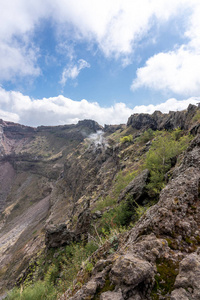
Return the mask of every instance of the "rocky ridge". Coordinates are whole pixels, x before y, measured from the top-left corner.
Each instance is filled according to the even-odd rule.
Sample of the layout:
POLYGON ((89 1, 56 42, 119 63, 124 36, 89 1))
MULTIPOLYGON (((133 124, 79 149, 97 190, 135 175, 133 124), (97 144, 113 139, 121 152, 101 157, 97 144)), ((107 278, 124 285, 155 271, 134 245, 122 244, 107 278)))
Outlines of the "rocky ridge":
POLYGON ((128 299, 136 299, 140 300, 149 299, 170 299, 174 300, 187 299, 199 299, 200 291, 200 280, 199 276, 200 266, 199 245, 200 247, 200 207, 199 203, 200 197, 200 136, 198 135, 192 142, 185 155, 182 164, 174 170, 173 177, 166 187, 161 191, 159 202, 148 210, 144 216, 139 221, 134 228, 129 231, 126 242, 120 246, 115 255, 111 255, 97 263, 93 270, 91 279, 73 297, 68 298, 73 300, 88 299, 94 297, 98 289, 103 289, 107 277, 115 290, 101 293, 100 299, 104 300, 113 299, 119 300, 128 299))
MULTIPOLYGON (((109 206, 99 210, 94 208, 113 191, 120 172, 139 172, 120 192, 117 199, 119 203, 125 201, 127 193, 140 204, 150 201, 146 187, 149 179, 149 170, 141 172, 140 166, 150 146, 136 143, 136 139, 148 128, 155 130, 170 130, 178 127, 197 135, 184 155, 181 164, 175 166, 170 181, 160 194, 158 203, 150 208, 131 230, 117 237, 117 249, 112 254, 113 242, 104 245, 90 258, 94 266, 91 275, 81 288, 75 288, 73 296, 70 289, 60 299, 114 299, 118 300, 131 299, 198 299, 200 282, 198 282, 199 262, 199 244, 200 240, 199 223, 200 205, 199 207, 200 153, 199 121, 193 121, 198 111, 198 107, 190 105, 187 111, 164 114, 156 111, 153 115, 137 114, 130 117, 126 126, 106 126, 104 136, 106 140, 95 143, 87 137, 103 129, 93 121, 83 121, 75 125, 52 127, 29 128, 8 122, 1 121, 1 151, 0 168, 2 172, 0 183, 2 187, 0 197, 1 221, 0 242, 2 287, 12 287, 16 279, 28 265, 31 258, 46 245, 47 249, 62 247, 73 242, 87 240, 91 224, 97 224, 105 212, 110 210, 109 206), (133 136, 133 143, 119 144, 119 138, 129 134, 133 136)), ((79 278, 82 271, 77 276, 77 287, 79 278)))

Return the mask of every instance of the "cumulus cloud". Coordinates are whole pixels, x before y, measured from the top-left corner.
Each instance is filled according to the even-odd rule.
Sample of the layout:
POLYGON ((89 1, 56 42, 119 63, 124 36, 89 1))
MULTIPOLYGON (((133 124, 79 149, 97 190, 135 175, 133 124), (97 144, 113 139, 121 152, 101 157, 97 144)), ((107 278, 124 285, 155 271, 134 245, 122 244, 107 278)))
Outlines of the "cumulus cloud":
POLYGON ((186 95, 198 95, 200 92, 200 54, 199 54, 184 47, 180 47, 179 49, 165 53, 159 53, 148 59, 144 67, 137 69, 137 78, 134 80, 131 88, 134 90, 140 87, 145 87, 163 91, 169 91, 177 94, 186 95))
POLYGON ((128 107, 122 102, 106 108, 101 106, 96 102, 89 102, 86 100, 77 101, 61 96, 39 99, 30 99, 30 97, 26 96, 21 93, 13 91, 7 91, 0 87, 0 118, 32 126, 47 125, 56 125, 77 123, 79 120, 88 119, 92 119, 103 125, 106 124, 115 124, 126 123, 130 115, 134 113, 153 113, 156 109, 166 113, 170 110, 185 110, 190 103, 195 104, 200 101, 200 97, 186 99, 186 100, 179 101, 173 98, 157 105, 153 105, 143 106, 145 105, 137 106, 132 109, 128 107))
POLYGON ((149 58, 143 67, 139 68, 136 73, 136 77, 133 81, 131 88, 133 91, 139 88, 144 87, 151 89, 167 92, 171 92, 177 94, 187 96, 195 96, 199 95, 200 91, 200 21, 199 17, 200 11, 200 5, 199 1, 193 0, 190 4, 187 3, 190 14, 186 18, 186 30, 183 35, 188 38, 188 42, 179 46, 175 45, 174 49, 168 52, 161 52, 149 58))
POLYGON ((28 50, 26 46, 13 45, 9 45, 5 43, 1 43, 0 46, 0 80, 11 80, 15 79, 16 75, 17 77, 34 76, 38 76, 40 73, 40 68, 36 65, 37 59, 37 50, 35 49, 29 49, 28 50))
POLYGON ((174 98, 171 98, 166 101, 166 102, 155 105, 152 104, 148 105, 144 106, 146 105, 135 106, 133 110, 133 113, 146 113, 151 114, 155 111, 160 111, 163 113, 167 113, 170 111, 180 111, 186 109, 189 105, 190 104, 197 105, 198 102, 199 104, 200 98, 200 97, 191 97, 191 98, 183 100, 178 100, 174 98))
POLYGON ((132 1, 128 0, 103 0, 99 1, 87 0, 81 0, 74 2, 73 0, 63 1, 56 2, 53 18, 60 24, 72 24, 74 30, 70 31, 63 28, 60 30, 68 35, 72 31, 73 38, 84 39, 88 41, 97 43, 98 46, 107 57, 113 56, 117 58, 131 54, 137 44, 148 32, 154 23, 154 21, 159 22, 166 22, 180 12, 180 8, 188 8, 189 3, 193 2, 195 0, 160 0, 159 2, 156 0, 142 0, 144 1, 136 0, 132 1))
MULTIPOLYGON (((90 44, 95 43, 105 56, 110 57, 122 58, 122 64, 126 65, 128 61, 128 57, 134 50, 138 43, 149 31, 155 22, 167 22, 171 17, 175 17, 179 12, 181 7, 182 10, 192 9, 194 17, 190 20, 191 26, 196 26, 196 35, 188 26, 187 36, 191 37, 193 35, 198 36, 199 23, 198 19, 199 13, 194 13, 198 4, 198 0, 142 0, 144 1, 136 0, 132 1, 128 0, 103 0, 99 1, 87 0, 79 0, 75 1, 71 0, 48 0, 42 1, 38 0, 32 1, 20 0, 16 1, 9 0, 1 2, 0 35, 0 44, 4 46, 0 53, 1 59, 5 63, 0 65, 1 79, 7 80, 11 77, 16 76, 39 75, 38 56, 38 45, 33 45, 33 38, 34 30, 40 26, 40 22, 51 19, 59 41, 64 44, 70 40, 77 41, 83 40, 90 44), (8 58, 5 49, 8 48, 8 58), (19 72, 19 65, 23 66, 19 72), (16 40, 21 42, 16 45, 16 40)), ((79 72, 75 69, 69 70, 65 69, 63 72, 63 82, 69 78, 73 78, 79 72)))
POLYGON ((77 65, 70 64, 68 67, 64 68, 63 72, 62 73, 62 77, 60 83, 64 86, 66 83, 68 79, 73 79, 77 78, 77 77, 82 69, 86 68, 90 68, 90 64, 86 61, 84 59, 80 59, 77 64, 77 65))
POLYGON ((6 1, 1 1, 0 35, 0 80, 12 80, 17 77, 34 76, 38 76, 40 73, 40 69, 37 64, 38 54, 38 48, 33 44, 32 40, 32 36, 35 26, 39 21, 40 19, 45 17, 48 13, 48 9, 40 0, 30 1, 21 0, 17 1, 8 0, 6 1))
POLYGON ((0 109, 0 119, 9 121, 17 123, 18 121, 19 123, 19 119, 20 119, 18 115, 14 113, 9 113, 11 112, 4 111, 0 109))

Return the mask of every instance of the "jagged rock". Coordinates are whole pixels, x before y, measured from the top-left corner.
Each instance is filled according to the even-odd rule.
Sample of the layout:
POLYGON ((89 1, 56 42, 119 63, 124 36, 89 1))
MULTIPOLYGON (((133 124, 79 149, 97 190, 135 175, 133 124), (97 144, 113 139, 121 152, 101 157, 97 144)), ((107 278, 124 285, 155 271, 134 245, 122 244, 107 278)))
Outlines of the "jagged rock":
POLYGON ((182 298, 185 299, 192 299, 196 300, 200 299, 200 255, 196 253, 192 253, 184 258, 180 263, 179 269, 179 273, 176 279, 174 287, 177 288, 173 293, 172 296, 173 294, 174 299, 182 299, 177 297, 176 295, 181 295, 179 294, 183 293, 183 289, 187 291, 187 294, 183 296, 187 297, 189 298, 182 298))
MULTIPOLYGON (((141 300, 152 299, 150 295, 154 284, 154 278, 155 274, 159 277, 157 270, 159 263, 161 267, 160 272, 166 267, 172 276, 171 289, 166 296, 159 296, 159 290, 157 295, 160 300, 170 296, 172 300, 200 299, 200 257, 199 252, 187 256, 187 252, 194 251, 198 244, 199 239, 200 215, 199 201, 200 179, 200 137, 196 137, 186 152, 182 164, 174 170, 173 177, 162 191, 160 195, 159 201, 155 206, 151 207, 128 234, 128 238, 126 242, 119 246, 118 251, 115 256, 111 256, 104 260, 99 261, 95 267, 90 280, 95 280, 96 274, 101 278, 102 286, 105 278, 105 271, 108 266, 112 269, 108 272, 110 280, 115 286, 114 292, 102 293, 102 296, 114 296, 116 292, 120 289, 124 299, 139 299, 141 300), (179 275, 177 270, 180 262, 179 275), (187 291, 183 292, 186 287, 187 291)), ((132 191, 128 187, 125 192, 132 191)), ((85 286, 79 292, 83 293, 85 286)), ((75 297, 71 299, 79 299, 75 297)), ((124 191, 124 198, 126 194, 124 191)))
POLYGON ((67 225, 65 224, 60 224, 57 226, 54 225, 47 228, 45 236, 45 243, 48 249, 49 248, 55 248, 60 247, 65 245, 69 245, 73 242, 77 242, 81 240, 87 240, 88 234, 89 229, 91 221, 91 214, 90 209, 86 208, 79 214, 77 223, 75 231, 71 231, 67 229, 67 225))
POLYGON ((81 239, 82 234, 84 236, 83 239, 87 239, 88 234, 91 222, 91 213, 89 209, 87 208, 84 210, 79 214, 77 223, 75 231, 76 238, 77 240, 81 239))
POLYGON ((77 127, 82 126, 87 127, 91 129, 96 132, 96 131, 104 129, 103 128, 103 127, 99 125, 96 121, 88 119, 83 120, 79 121, 77 125, 76 125, 77 127))
POLYGON ((188 130, 192 119, 198 109, 197 106, 190 104, 187 110, 185 111, 179 111, 175 112, 171 111, 167 114, 164 114, 159 111, 156 111, 152 114, 134 114, 129 117, 127 124, 127 126, 131 126, 136 129, 141 130, 146 130, 150 128, 154 130, 161 130, 165 129, 168 130, 172 130, 179 127, 179 128, 183 129, 188 130))
POLYGON ((101 294, 100 299, 101 300, 124 300, 123 296, 122 295, 121 291, 117 292, 113 292, 107 291, 109 292, 105 292, 101 294))
POLYGON ((189 300, 194 298, 190 298, 190 295, 185 289, 181 288, 179 289, 177 289, 172 292, 171 297, 170 299, 173 300, 189 300))
POLYGON ((47 228, 45 236, 45 243, 47 248, 55 248, 70 244, 76 240, 76 236, 75 233, 68 230, 66 224, 61 224, 57 226, 51 226, 48 228, 47 228))
POLYGON ((118 200, 118 202, 122 201, 127 195, 132 197, 136 202, 141 202, 147 197, 147 193, 146 186, 147 185, 150 173, 148 169, 146 169, 143 171, 127 185, 127 186, 120 194, 118 200))
POLYGON ((127 126, 131 126, 136 129, 138 130, 142 129, 145 130, 149 128, 156 130, 157 128, 157 124, 153 117, 151 115, 147 114, 134 114, 128 119, 127 126))
POLYGON ((137 257, 131 253, 128 253, 124 255, 119 257, 114 264, 114 265, 111 270, 110 275, 111 280, 115 285, 121 287, 119 286, 125 285, 131 287, 132 290, 142 282, 145 286, 145 282, 149 282, 154 280, 154 269, 150 263, 137 257))

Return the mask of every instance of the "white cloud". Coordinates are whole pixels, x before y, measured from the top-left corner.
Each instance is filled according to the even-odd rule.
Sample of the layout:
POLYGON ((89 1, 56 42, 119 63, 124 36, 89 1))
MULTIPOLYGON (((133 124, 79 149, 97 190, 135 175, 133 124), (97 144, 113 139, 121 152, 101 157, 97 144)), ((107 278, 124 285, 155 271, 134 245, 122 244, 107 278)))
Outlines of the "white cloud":
POLYGON ((32 126, 47 125, 55 125, 76 123, 80 120, 87 119, 92 119, 103 125, 106 124, 115 124, 126 123, 130 115, 134 113, 152 113, 156 110, 159 110, 163 112, 167 112, 170 110, 185 110, 190 103, 195 104, 200 102, 200 97, 186 99, 186 100, 179 101, 175 99, 170 99, 163 103, 157 105, 137 106, 132 110, 123 103, 116 103, 115 105, 106 108, 101 106, 96 102, 89 102, 84 99, 80 101, 75 101, 63 96, 39 99, 33 99, 18 92, 11 91, 7 91, 0 87, 0 118, 32 126))
POLYGON ((160 111, 163 113, 167 113, 170 111, 180 111, 185 109, 190 105, 188 104, 198 105, 196 104, 200 101, 200 97, 191 97, 191 98, 184 100, 178 100, 174 98, 171 98, 166 101, 166 102, 155 105, 152 104, 148 105, 144 106, 146 105, 135 106, 133 110, 133 113, 146 113, 151 114, 155 111, 160 111))
POLYGON ((200 1, 194 0, 189 3, 186 2, 190 14, 186 16, 185 20, 186 30, 183 34, 189 39, 188 42, 179 46, 175 45, 174 49, 168 52, 161 52, 151 57, 146 61, 145 65, 137 70, 136 77, 133 81, 131 88, 133 90, 143 87, 160 91, 173 93, 186 96, 198 96, 200 92, 200 17, 199 19, 200 11, 200 1))
POLYGON ((199 95, 200 91, 200 54, 197 53, 184 47, 180 47, 179 49, 165 53, 159 53, 148 59, 145 66, 137 70, 137 78, 133 81, 132 88, 134 90, 140 87, 145 87, 163 91, 170 91, 177 94, 186 95, 199 95))
MULTIPOLYGON (((196 26, 196 34, 188 27, 187 34, 190 38, 194 34, 198 38, 199 26, 199 14, 194 12, 198 6, 198 0, 142 0, 108 0, 75 0, 46 0, 42 1, 38 0, 33 1, 21 0, 14 1, 10 0, 5 1, 1 0, 0 37, 0 43, 4 49, 8 48, 8 58, 4 50, 0 51, 1 61, 5 61, 3 67, 0 63, 0 69, 1 79, 7 80, 11 77, 32 75, 36 77, 39 73, 39 68, 37 64, 37 50, 38 45, 33 45, 33 35, 35 28, 39 28, 42 21, 49 19, 54 21, 52 23, 58 35, 58 43, 67 45, 69 41, 75 42, 80 39, 85 41, 89 44, 96 43, 106 57, 111 57, 122 58, 122 62, 125 66, 128 61, 128 57, 134 50, 138 43, 149 31, 155 22, 160 23, 169 21, 170 18, 178 15, 181 10, 191 9, 193 12, 190 22, 192 26, 196 26), (20 43, 16 46, 15 41, 20 39, 20 43), (23 66, 19 72, 20 63, 23 66)), ((74 76, 78 72, 73 70, 69 76, 74 76)), ((68 77, 66 72, 66 79, 68 77)))
POLYGON ((9 121, 17 123, 18 121, 19 123, 19 119, 20 119, 18 115, 14 113, 7 112, 2 110, 0 110, 0 119, 9 121))
POLYGON ((15 79, 16 75, 17 77, 32 76, 38 76, 40 73, 40 69, 36 66, 37 56, 37 50, 35 49, 28 49, 24 46, 22 47, 18 45, 9 45, 5 43, 0 43, 0 80, 11 80, 15 79))
POLYGON ((75 2, 72 0, 65 1, 63 0, 56 3, 53 18, 60 24, 64 25, 60 31, 65 32, 67 37, 72 32, 73 38, 84 39, 88 41, 97 43, 99 47, 106 56, 116 56, 114 57, 126 56, 131 53, 136 46, 138 41, 146 35, 154 23, 153 18, 157 22, 166 22, 180 12, 180 9, 187 8, 189 4, 193 0, 159 0, 142 0, 144 1, 136 0, 132 1, 128 0, 103 0, 99 1, 87 0, 79 0, 75 2), (73 30, 68 30, 68 26, 64 26, 69 24, 73 25, 73 30))
POLYGON ((68 67, 64 68, 63 72, 62 73, 62 77, 60 83, 64 86, 66 83, 68 79, 75 79, 79 74, 82 69, 86 68, 90 68, 90 64, 86 61, 82 59, 80 59, 77 64, 77 65, 70 64, 68 67))
POLYGON ((8 0, 6 1, 1 1, 0 35, 0 79, 3 80, 14 80, 12 79, 28 76, 37 76, 40 74, 40 70, 37 64, 38 52, 38 48, 32 43, 32 35, 36 24, 39 24, 40 19, 48 15, 49 11, 48 6, 43 4, 47 1, 42 2, 38 0, 32 1, 20 0, 16 1, 8 0))

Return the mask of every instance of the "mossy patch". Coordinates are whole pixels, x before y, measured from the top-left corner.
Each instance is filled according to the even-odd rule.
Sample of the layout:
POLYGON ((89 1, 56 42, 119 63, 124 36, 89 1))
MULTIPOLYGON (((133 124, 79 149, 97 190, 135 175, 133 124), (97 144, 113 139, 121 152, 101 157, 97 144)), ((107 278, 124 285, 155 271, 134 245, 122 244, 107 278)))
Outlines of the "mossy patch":
POLYGON ((100 299, 100 295, 105 292, 109 291, 113 291, 115 287, 111 282, 108 276, 107 275, 103 288, 98 288, 96 293, 94 297, 91 299, 95 300, 99 300, 100 299))
POLYGON ((159 299, 159 295, 166 296, 170 294, 173 288, 176 277, 178 274, 178 269, 179 263, 174 261, 170 259, 159 259, 156 265, 157 269, 157 273, 155 276, 155 283, 152 291, 151 296, 153 300, 157 300, 159 299))
POLYGON ((167 242, 168 242, 168 246, 173 250, 177 250, 178 249, 178 245, 176 240, 174 239, 166 238, 167 242))

